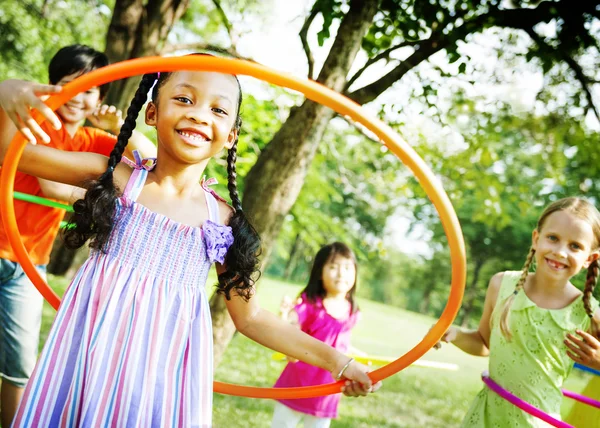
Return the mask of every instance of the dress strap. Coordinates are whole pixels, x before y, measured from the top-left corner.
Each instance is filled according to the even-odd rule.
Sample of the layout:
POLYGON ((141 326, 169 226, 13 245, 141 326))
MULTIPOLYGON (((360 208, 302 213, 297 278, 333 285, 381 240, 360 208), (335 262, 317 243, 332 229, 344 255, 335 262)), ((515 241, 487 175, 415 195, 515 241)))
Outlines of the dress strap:
POLYGON ((225 200, 221 197, 213 190, 208 187, 212 185, 217 184, 217 180, 215 178, 211 178, 207 180, 203 177, 201 184, 202 187, 206 193, 206 196, 209 213, 209 219, 213 222, 219 224, 221 223, 219 213, 218 201, 220 200, 225 202, 225 200))
POLYGON ((145 183, 149 171, 150 171, 154 168, 156 159, 152 158, 142 159, 138 151, 134 149, 133 153, 135 162, 132 161, 125 157, 121 157, 123 162, 134 168, 123 193, 123 196, 133 201, 136 201, 145 183))

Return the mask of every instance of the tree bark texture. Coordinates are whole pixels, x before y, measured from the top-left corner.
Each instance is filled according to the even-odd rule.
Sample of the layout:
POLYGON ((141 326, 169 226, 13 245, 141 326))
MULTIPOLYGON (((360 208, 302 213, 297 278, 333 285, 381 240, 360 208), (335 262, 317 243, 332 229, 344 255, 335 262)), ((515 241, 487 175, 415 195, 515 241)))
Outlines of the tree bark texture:
MULTIPOLYGON (((189 5, 190 0, 148 0, 145 5, 143 0, 117 0, 114 9, 106 40, 106 53, 112 63, 140 57, 157 55, 161 50, 173 25, 185 12, 189 5)), ((141 76, 120 80, 112 83, 106 102, 119 108, 126 110, 139 84, 141 76)))
MULTIPOLYGON (((285 218, 298 197, 310 165, 328 124, 335 114, 332 110, 307 100, 299 107, 291 110, 290 116, 263 151, 246 178, 243 207, 262 239, 263 254, 262 265, 266 262, 285 218)), ((340 93, 345 88, 350 68, 361 46, 362 41, 372 22, 377 9, 378 0, 353 0, 350 4, 350 8, 341 23, 335 41, 316 81, 340 93)), ((233 336, 233 324, 224 306, 219 306, 215 299, 223 300, 221 296, 213 296, 211 303, 213 322, 213 335, 215 346, 215 364, 222 358, 218 350, 224 350, 233 336)))

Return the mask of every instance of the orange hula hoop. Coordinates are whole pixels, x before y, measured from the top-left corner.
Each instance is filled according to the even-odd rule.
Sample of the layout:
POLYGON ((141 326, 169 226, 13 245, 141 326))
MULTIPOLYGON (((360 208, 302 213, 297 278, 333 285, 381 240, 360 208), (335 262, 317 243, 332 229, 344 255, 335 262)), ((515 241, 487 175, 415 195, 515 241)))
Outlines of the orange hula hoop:
MULTIPOLYGON (((423 355, 439 341, 458 313, 464 292, 466 277, 466 258, 464 242, 458 219, 449 199, 438 180, 418 154, 389 127, 346 97, 316 82, 303 79, 247 61, 206 56, 184 56, 169 58, 155 57, 141 58, 114 64, 98 69, 81 76, 64 86, 62 92, 52 96, 45 102, 53 111, 79 93, 114 80, 155 72, 170 72, 183 70, 206 71, 251 76, 269 83, 301 92, 309 99, 331 108, 341 115, 349 117, 374 133, 413 172, 438 212, 449 243, 452 266, 452 283, 447 304, 439 320, 416 346, 393 362, 368 374, 374 382, 384 379, 404 369, 423 355)), ((37 272, 21 241, 16 221, 13 200, 14 181, 18 163, 27 141, 21 134, 17 134, 8 149, 1 172, 0 183, 0 209, 8 238, 23 269, 47 301, 56 309, 60 303, 59 298, 37 272)), ((263 388, 214 382, 214 391, 219 393, 256 398, 283 399, 316 397, 340 392, 343 381, 329 384, 307 387, 281 388, 263 388)), ((34 117, 40 124, 44 119, 38 111, 34 117)))

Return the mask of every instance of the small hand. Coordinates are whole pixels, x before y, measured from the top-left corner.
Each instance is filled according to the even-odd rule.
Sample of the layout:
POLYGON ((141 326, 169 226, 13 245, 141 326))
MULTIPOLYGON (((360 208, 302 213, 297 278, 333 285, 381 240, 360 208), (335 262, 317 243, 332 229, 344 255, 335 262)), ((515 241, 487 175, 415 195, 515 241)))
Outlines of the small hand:
POLYGON ((450 328, 446 331, 442 337, 439 342, 434 345, 434 349, 440 349, 442 345, 442 342, 449 343, 453 342, 456 338, 458 333, 458 328, 454 326, 450 326, 450 328))
POLYGON ((97 107, 94 113, 87 118, 93 126, 102 129, 118 134, 123 123, 122 115, 122 111, 117 109, 115 106, 110 106, 105 104, 97 107))
POLYGON ((343 373, 343 378, 347 380, 342 388, 343 394, 350 397, 365 396, 369 393, 375 392, 382 386, 382 382, 380 381, 374 384, 368 375, 369 371, 368 367, 353 360, 343 373))
POLYGON ((50 138, 33 118, 31 114, 32 109, 38 110, 50 123, 54 129, 60 129, 62 125, 59 119, 56 115, 42 100, 40 96, 58 93, 62 90, 62 86, 40 84, 21 80, 11 79, 0 83, 0 106, 19 130, 31 144, 36 144, 36 136, 40 138, 46 143, 50 143, 50 138))
POLYGON ((280 312, 282 315, 286 315, 294 308, 294 304, 293 300, 290 296, 286 295, 282 298, 282 300, 280 304, 280 312))
POLYGON ((565 345, 569 348, 567 355, 576 362, 595 369, 600 370, 600 341, 590 334, 581 330, 577 330, 576 332, 581 338, 581 339, 570 333, 566 337, 564 341, 565 345))

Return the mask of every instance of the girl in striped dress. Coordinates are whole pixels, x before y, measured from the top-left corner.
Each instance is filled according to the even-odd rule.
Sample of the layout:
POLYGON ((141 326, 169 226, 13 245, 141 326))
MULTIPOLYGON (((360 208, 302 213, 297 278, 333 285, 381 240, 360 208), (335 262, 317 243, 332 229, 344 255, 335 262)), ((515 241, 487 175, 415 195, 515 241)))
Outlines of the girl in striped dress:
POLYGON ((216 261, 219 280, 217 290, 224 298, 238 331, 266 346, 349 379, 345 388, 346 395, 364 395, 377 388, 366 375, 368 369, 260 308, 255 298, 253 278, 258 267, 259 238, 245 217, 237 194, 235 162, 240 119, 241 89, 236 76, 207 72, 181 72, 144 75, 132 103, 114 149, 109 158, 89 153, 64 152, 39 145, 27 145, 18 168, 28 174, 73 185, 90 182, 85 198, 75 203, 72 224, 64 238, 71 247, 80 247, 90 239, 91 255, 77 273, 63 299, 46 344, 22 400, 13 427, 206 427, 211 425, 213 368, 211 322, 205 284, 210 265, 216 261), (145 111, 145 122, 157 129, 158 153, 156 160, 120 160, 150 88, 153 96, 145 111), (233 209, 208 188, 210 181, 200 181, 208 161, 225 147, 228 151, 228 183, 233 209))

